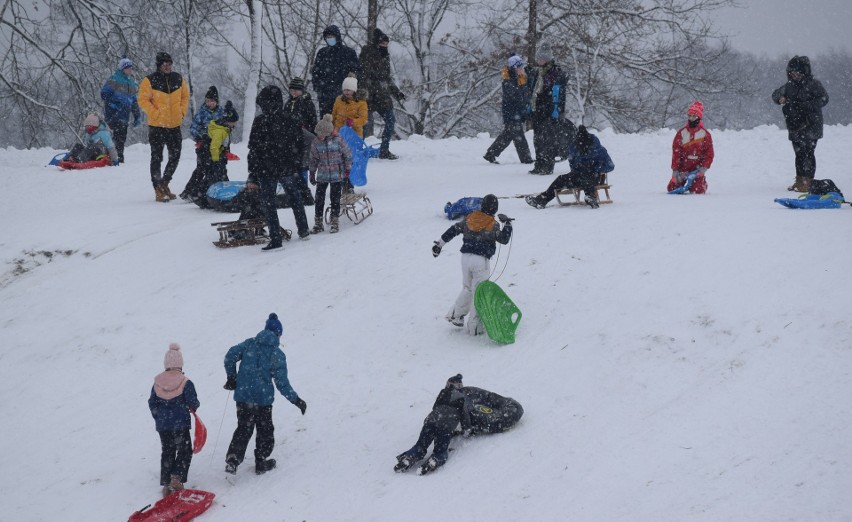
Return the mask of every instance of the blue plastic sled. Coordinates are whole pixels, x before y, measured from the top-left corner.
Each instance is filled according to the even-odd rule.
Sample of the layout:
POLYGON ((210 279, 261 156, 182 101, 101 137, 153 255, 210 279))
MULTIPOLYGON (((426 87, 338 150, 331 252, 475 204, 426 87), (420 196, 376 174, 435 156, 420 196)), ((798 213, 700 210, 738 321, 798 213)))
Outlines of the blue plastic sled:
POLYGON ((809 194, 799 198, 776 198, 774 201, 788 208, 799 209, 839 209, 844 201, 843 197, 835 192, 831 192, 824 195, 809 194))
POLYGON ((448 219, 453 220, 466 216, 476 210, 480 209, 482 197, 464 197, 453 203, 449 202, 445 205, 444 210, 448 219))
POLYGON ((683 186, 679 187, 668 192, 670 194, 683 194, 689 191, 697 176, 699 170, 694 170, 689 173, 683 186))
POLYGON ((59 162, 64 161, 69 153, 67 151, 65 152, 61 152, 54 156, 48 165, 50 166, 54 166, 58 164, 59 162))
POLYGON ((353 158, 349 179, 354 186, 364 186, 367 182, 366 172, 368 159, 373 157, 377 157, 379 153, 379 146, 367 146, 364 141, 351 127, 344 126, 339 130, 339 134, 351 149, 353 158))

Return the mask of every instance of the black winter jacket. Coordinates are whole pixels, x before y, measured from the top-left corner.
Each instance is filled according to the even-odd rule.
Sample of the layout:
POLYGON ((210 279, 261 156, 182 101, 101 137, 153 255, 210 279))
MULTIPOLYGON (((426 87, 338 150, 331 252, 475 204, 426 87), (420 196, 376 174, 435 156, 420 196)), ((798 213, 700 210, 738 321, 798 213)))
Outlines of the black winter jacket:
POLYGON ((363 47, 360 54, 360 61, 362 73, 359 87, 364 87, 368 93, 368 105, 370 111, 385 112, 393 110, 393 99, 401 100, 403 96, 392 78, 390 59, 386 48, 382 48, 374 43, 363 47))
POLYGON ((336 25, 329 25, 324 32, 334 34, 337 41, 335 46, 325 46, 318 51, 311 72, 314 89, 321 98, 334 98, 342 92, 342 82, 350 73, 354 73, 359 77, 361 70, 357 54, 354 49, 343 45, 340 30, 336 25))
POLYGON ((309 93, 305 92, 300 96, 295 98, 291 96, 285 105, 284 109, 290 116, 296 120, 303 129, 313 133, 318 122, 317 115, 317 109, 309 93))
POLYGON ((464 219, 451 226, 442 234, 441 239, 446 243, 453 239, 456 235, 463 234, 463 244, 460 250, 461 253, 468 253, 482 256, 489 259, 496 253, 496 241, 506 245, 511 238, 512 228, 511 223, 505 223, 501 231, 500 226, 493 217, 478 210, 473 212, 464 219))
POLYGON ((553 62, 549 62, 542 67, 532 68, 528 73, 531 93, 533 97, 531 110, 533 121, 539 121, 550 119, 556 119, 552 117, 554 107, 558 109, 558 119, 564 112, 566 96, 566 88, 567 78, 559 66, 553 62), (539 76, 542 71, 543 82, 540 90, 536 96, 537 85, 540 81, 539 76), (554 89, 558 85, 558 95, 554 97, 554 89))
POLYGON ((514 68, 504 67, 501 73, 503 78, 502 85, 502 114, 504 125, 526 121, 530 103, 530 87, 527 75, 519 78, 514 68))
POLYGON ((788 130, 788 136, 791 141, 808 141, 821 139, 823 135, 823 121, 822 107, 828 104, 829 98, 825 89, 821 83, 812 76, 809 58, 805 56, 797 56, 790 60, 787 71, 796 70, 802 72, 802 78, 796 82, 792 79, 773 92, 772 99, 777 105, 783 96, 787 102, 782 106, 782 110, 788 130))
POLYGON ((250 133, 248 147, 248 181, 255 182, 272 179, 278 179, 282 176, 297 174, 301 169, 304 147, 302 130, 298 122, 284 111, 282 91, 276 86, 268 86, 263 88, 255 101, 262 111, 253 121, 250 133))

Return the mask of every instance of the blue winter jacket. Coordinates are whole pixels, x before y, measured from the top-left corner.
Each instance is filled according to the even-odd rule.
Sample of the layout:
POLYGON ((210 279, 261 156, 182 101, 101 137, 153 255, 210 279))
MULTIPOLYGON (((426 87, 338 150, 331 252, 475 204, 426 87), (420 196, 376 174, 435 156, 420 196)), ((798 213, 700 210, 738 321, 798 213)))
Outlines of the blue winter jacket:
POLYGON ((186 430, 191 429, 190 410, 195 411, 200 405, 193 383, 188 379, 184 386, 183 393, 175 398, 166 400, 157 396, 153 386, 148 402, 149 408, 155 421, 156 431, 161 432, 186 430))
POLYGON ((105 83, 100 92, 101 97, 105 103, 104 118, 110 126, 117 122, 126 123, 133 114, 135 124, 139 121, 141 114, 137 100, 138 86, 135 80, 117 69, 105 83))
POLYGON ((190 132, 195 141, 201 141, 208 136, 208 128, 210 121, 214 121, 222 119, 224 116, 224 109, 221 105, 217 105, 215 109, 211 110, 204 104, 195 114, 192 120, 190 132))
POLYGON ((531 97, 530 85, 526 76, 519 78, 515 70, 507 67, 502 70, 502 115, 504 125, 522 123, 526 118, 531 97))
POLYGON ((236 377, 237 386, 234 395, 234 401, 262 406, 272 405, 274 398, 273 380, 280 393, 291 402, 298 400, 298 395, 291 386, 288 379, 286 356, 279 347, 279 338, 270 330, 263 330, 255 336, 229 349, 223 362, 228 379, 236 377))
POLYGON ((614 165, 607 151, 601 144, 597 136, 591 135, 593 143, 588 152, 584 154, 580 152, 575 143, 569 147, 568 158, 572 172, 601 174, 610 172, 614 169, 614 165))

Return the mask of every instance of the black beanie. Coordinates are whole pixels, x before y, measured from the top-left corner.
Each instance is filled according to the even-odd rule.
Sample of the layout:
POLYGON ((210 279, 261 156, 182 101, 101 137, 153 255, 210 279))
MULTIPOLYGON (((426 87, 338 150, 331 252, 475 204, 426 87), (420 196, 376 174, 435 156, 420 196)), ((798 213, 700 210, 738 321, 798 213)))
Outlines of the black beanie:
POLYGON ((219 97, 217 88, 215 86, 211 86, 205 95, 205 99, 210 99, 215 100, 218 104, 219 100, 219 97))
POLYGON ((294 77, 290 82, 288 88, 291 89, 295 89, 304 91, 305 89, 305 83, 303 79, 299 77, 294 77))
POLYGON ((383 42, 389 42, 389 37, 384 33, 380 29, 376 28, 373 33, 373 42, 377 45, 383 42))
POLYGON ((163 63, 168 62, 173 62, 172 58, 169 53, 165 52, 157 52, 155 59, 156 67, 159 68, 163 63))
POLYGON ((462 382, 462 374, 457 374, 457 375, 450 377, 447 381, 447 387, 455 386, 457 387, 461 387, 463 383, 462 382))

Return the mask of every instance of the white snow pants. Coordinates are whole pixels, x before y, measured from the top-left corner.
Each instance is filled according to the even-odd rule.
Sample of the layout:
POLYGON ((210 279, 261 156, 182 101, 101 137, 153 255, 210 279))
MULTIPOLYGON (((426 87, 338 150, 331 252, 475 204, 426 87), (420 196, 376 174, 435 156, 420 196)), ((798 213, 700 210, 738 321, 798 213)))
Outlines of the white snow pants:
POLYGON ((476 335, 484 333, 484 328, 473 304, 475 290, 478 284, 488 279, 490 272, 490 260, 480 255, 465 253, 461 257, 462 279, 463 287, 454 304, 446 316, 448 320, 463 317, 469 314, 466 327, 469 334, 476 335))

